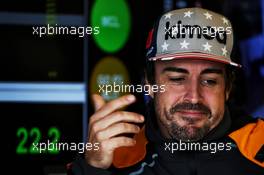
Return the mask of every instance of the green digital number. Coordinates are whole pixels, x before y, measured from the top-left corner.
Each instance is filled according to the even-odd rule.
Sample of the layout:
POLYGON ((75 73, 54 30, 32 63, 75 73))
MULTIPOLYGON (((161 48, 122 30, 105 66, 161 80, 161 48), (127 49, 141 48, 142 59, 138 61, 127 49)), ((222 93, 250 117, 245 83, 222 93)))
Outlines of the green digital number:
POLYGON ((17 137, 19 137, 19 139, 22 135, 22 138, 17 147, 16 152, 18 154, 27 154, 28 151, 26 147, 25 146, 26 143, 28 138, 28 134, 26 128, 22 127, 18 129, 17 132, 17 137))
POLYGON ((55 145, 53 148, 54 149, 49 150, 49 153, 52 154, 58 154, 59 152, 60 151, 56 149, 56 145, 57 145, 58 141, 60 138, 60 133, 58 129, 54 127, 53 127, 49 129, 48 133, 48 137, 53 137, 52 142, 53 145, 55 145))
MULTIPOLYGON (((18 138, 21 138, 17 146, 16 151, 17 154, 40 154, 39 150, 35 147, 39 145, 42 136, 41 132, 39 128, 35 127, 28 131, 26 128, 22 127, 18 128, 18 129, 16 134, 18 138), (33 139, 33 141, 29 148, 26 147, 26 142, 27 144, 28 140, 29 137, 33 139)), ((60 138, 61 134, 57 127, 50 127, 48 131, 48 137, 51 138, 51 144, 54 145, 53 148, 48 150, 44 151, 44 153, 54 154, 58 154, 59 152, 60 151, 56 149, 56 146, 60 138)))
POLYGON ((39 153, 38 149, 34 149, 34 145, 37 145, 40 141, 41 137, 41 133, 39 129, 35 127, 31 129, 29 135, 30 133, 30 137, 33 138, 34 136, 34 140, 29 149, 29 153, 34 154, 35 154, 39 153))

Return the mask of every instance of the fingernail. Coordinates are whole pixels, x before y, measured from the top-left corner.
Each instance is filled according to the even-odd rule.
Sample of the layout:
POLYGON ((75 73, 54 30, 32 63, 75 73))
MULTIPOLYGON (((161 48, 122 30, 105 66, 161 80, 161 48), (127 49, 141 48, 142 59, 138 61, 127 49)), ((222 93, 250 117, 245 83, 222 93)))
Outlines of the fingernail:
POLYGON ((127 98, 128 101, 134 101, 135 100, 135 96, 133 95, 128 95, 127 98))
POLYGON ((144 117, 142 116, 140 116, 140 120, 143 121, 144 121, 144 117))

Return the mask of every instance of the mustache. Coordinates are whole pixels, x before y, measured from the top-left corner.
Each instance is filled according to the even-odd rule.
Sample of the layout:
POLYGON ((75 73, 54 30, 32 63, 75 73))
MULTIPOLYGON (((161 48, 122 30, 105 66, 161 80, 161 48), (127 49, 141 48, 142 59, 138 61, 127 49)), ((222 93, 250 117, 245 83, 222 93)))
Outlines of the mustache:
POLYGON ((177 112, 179 112, 183 110, 192 110, 201 112, 207 114, 211 114, 211 110, 206 106, 200 103, 195 104, 191 103, 190 103, 184 102, 186 103, 181 103, 177 104, 173 107, 170 110, 170 114, 172 115, 177 112))

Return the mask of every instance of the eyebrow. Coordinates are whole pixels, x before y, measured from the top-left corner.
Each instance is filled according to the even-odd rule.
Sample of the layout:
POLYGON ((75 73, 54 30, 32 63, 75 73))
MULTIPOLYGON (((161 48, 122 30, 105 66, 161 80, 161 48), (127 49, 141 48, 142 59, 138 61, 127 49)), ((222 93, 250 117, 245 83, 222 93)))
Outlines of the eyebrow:
POLYGON ((163 69, 162 73, 167 72, 167 71, 170 72, 184 73, 189 74, 189 71, 185 69, 176 67, 167 67, 163 69))
MULTIPOLYGON (((187 69, 176 67, 167 67, 163 69, 162 73, 167 72, 167 71, 170 72, 184 73, 189 74, 189 71, 187 69)), ((204 69, 201 73, 202 74, 212 74, 210 73, 219 74, 223 74, 223 70, 218 68, 206 68, 208 69, 204 69)))
POLYGON ((208 68, 204 70, 200 73, 203 74, 208 74, 212 73, 217 74, 223 74, 223 70, 222 69, 214 68, 208 68))

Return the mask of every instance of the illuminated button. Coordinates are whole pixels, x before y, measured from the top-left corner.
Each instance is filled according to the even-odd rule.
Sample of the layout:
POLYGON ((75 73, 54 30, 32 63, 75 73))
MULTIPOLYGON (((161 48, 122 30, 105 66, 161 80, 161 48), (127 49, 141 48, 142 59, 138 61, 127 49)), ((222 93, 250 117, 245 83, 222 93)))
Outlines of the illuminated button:
POLYGON ((117 51, 121 49, 125 44, 128 38, 130 30, 130 11, 125 1, 123 0, 97 0, 93 6, 91 12, 91 25, 94 27, 99 27, 100 33, 96 35, 93 35, 96 43, 101 49, 107 52, 112 53, 117 51))
POLYGON ((90 87, 90 92, 91 94, 96 93, 101 95, 104 99, 108 101, 114 99, 115 99, 127 93, 124 88, 125 85, 129 85, 129 77, 128 72, 125 66, 119 59, 112 57, 105 57, 100 61, 98 62, 93 71, 91 76, 90 87))

